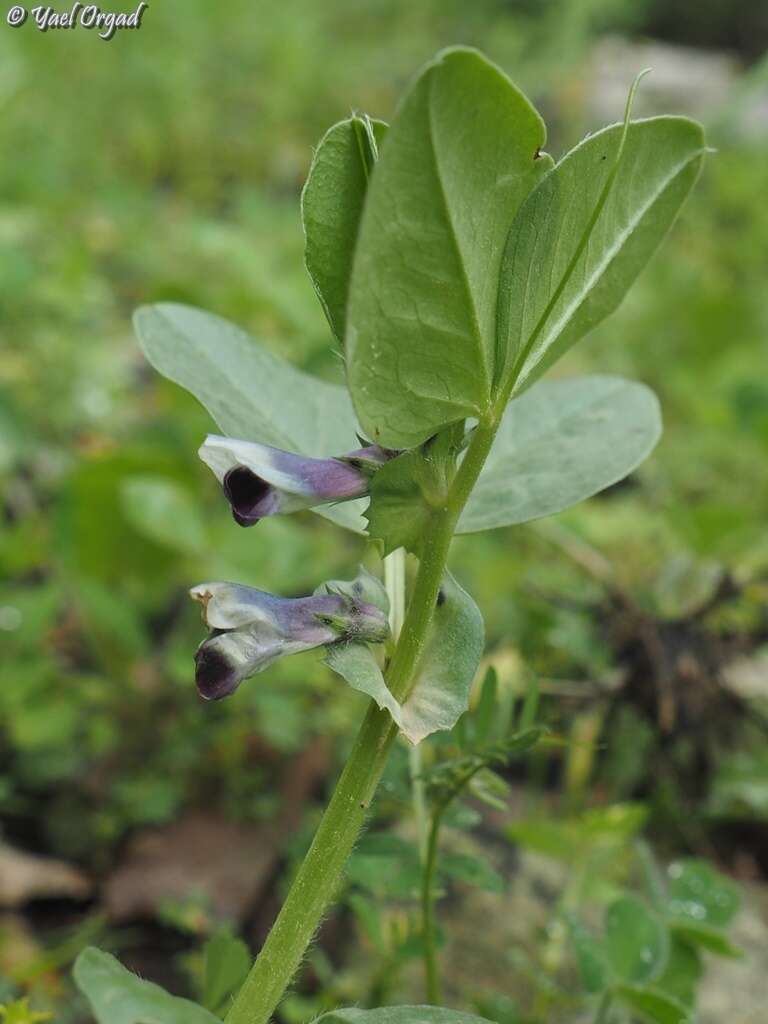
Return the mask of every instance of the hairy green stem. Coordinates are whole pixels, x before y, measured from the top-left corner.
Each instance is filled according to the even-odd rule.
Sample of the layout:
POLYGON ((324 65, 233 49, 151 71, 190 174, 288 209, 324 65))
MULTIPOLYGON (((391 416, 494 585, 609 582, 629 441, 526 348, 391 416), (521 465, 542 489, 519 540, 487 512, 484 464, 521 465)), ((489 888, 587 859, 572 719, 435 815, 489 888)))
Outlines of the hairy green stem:
MULTIPOLYGON (((250 972, 225 1018, 227 1024, 266 1024, 295 973, 326 910, 334 898, 347 859, 362 828, 397 731, 388 713, 370 704, 343 771, 308 852, 295 877, 282 908, 250 972)), ((401 632, 385 677, 392 693, 400 703, 408 696, 425 643, 444 572, 451 540, 462 510, 482 468, 494 438, 497 423, 479 423, 452 484, 444 506, 434 511, 422 545, 419 568, 401 632)))

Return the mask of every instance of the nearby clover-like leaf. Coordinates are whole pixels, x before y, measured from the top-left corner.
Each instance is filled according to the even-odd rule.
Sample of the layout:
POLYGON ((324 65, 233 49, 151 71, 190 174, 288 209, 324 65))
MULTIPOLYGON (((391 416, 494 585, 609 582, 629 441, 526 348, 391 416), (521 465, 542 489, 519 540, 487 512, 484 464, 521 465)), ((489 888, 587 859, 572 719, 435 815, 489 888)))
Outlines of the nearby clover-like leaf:
POLYGON ((219 1019, 205 1009, 188 1000, 175 997, 156 985, 141 979, 124 968, 114 957, 90 946, 82 951, 76 961, 73 972, 76 984, 89 1000, 98 1024, 220 1024, 219 1019))
POLYGON ((670 925, 673 935, 683 940, 692 946, 703 949, 716 955, 728 958, 739 958, 743 955, 741 950, 731 942, 719 928, 690 920, 675 920, 670 925))
POLYGON ((688 1009, 674 997, 658 989, 626 984, 617 987, 617 992, 623 1002, 632 1010, 641 1015, 643 1019, 658 1024, 688 1024, 692 1019, 688 1009))
POLYGON ((651 451, 661 435, 661 417, 657 397, 644 385, 608 375, 541 382, 509 404, 488 459, 461 518, 457 532, 466 533, 525 522, 558 512, 602 490, 629 474, 651 451))
POLYGON ((501 268, 499 295, 498 350, 505 363, 503 382, 517 393, 543 374, 576 341, 615 309, 668 231, 700 171, 705 148, 701 125, 685 118, 665 116, 630 123, 616 177, 611 180, 624 129, 622 125, 609 127, 587 138, 567 154, 526 199, 512 224, 501 268), (605 186, 611 189, 591 231, 590 225, 605 186))
POLYGON ((391 1006, 365 1010, 357 1008, 335 1009, 320 1016, 313 1024, 388 1024, 490 1024, 486 1019, 470 1014, 435 1006, 419 1005, 415 1006, 391 1006))
POLYGON ((472 682, 482 653, 484 634, 482 616, 475 603, 450 574, 446 573, 413 689, 404 704, 400 705, 388 689, 382 672, 372 652, 362 644, 333 645, 327 649, 326 663, 354 688, 371 696, 380 708, 388 710, 403 733, 414 745, 435 731, 451 729, 468 705, 472 682))
POLYGON ((669 935, 665 926, 638 898, 625 896, 613 902, 608 909, 605 918, 605 942, 608 961, 617 979, 632 984, 645 983, 657 976, 664 970, 669 953, 669 935))
POLYGON ((592 934, 573 913, 568 913, 565 918, 583 988, 588 993, 602 992, 610 986, 611 976, 607 953, 603 939, 592 934))
MULTIPOLYGON (((148 361, 164 376, 188 390, 202 403, 225 434, 316 457, 347 451, 358 446, 356 420, 346 388, 309 376, 268 352, 246 333, 222 318, 191 307, 172 303, 163 303, 140 308, 134 315, 134 327, 148 361)), ((365 499, 316 509, 317 513, 359 533, 366 532, 361 514, 365 499)))
POLYGON ((414 447, 448 424, 476 414, 488 407, 494 375, 497 289, 501 259, 509 227, 521 203, 552 162, 539 152, 545 141, 545 125, 532 106, 499 69, 474 50, 459 48, 444 51, 423 70, 402 102, 388 131, 368 188, 352 269, 345 341, 349 386, 361 424, 371 440, 395 448, 414 447))
POLYGON ((305 238, 305 263, 333 332, 338 339, 343 342, 346 320, 346 308, 353 256, 369 177, 377 154, 376 150, 386 131, 386 123, 355 115, 332 126, 322 138, 315 153, 302 194, 301 207, 305 238))
POLYGON ((668 868, 669 886, 668 912, 672 917, 699 924, 723 928, 730 923, 740 904, 740 893, 738 885, 720 873, 709 862, 699 859, 691 858, 672 863, 668 868))

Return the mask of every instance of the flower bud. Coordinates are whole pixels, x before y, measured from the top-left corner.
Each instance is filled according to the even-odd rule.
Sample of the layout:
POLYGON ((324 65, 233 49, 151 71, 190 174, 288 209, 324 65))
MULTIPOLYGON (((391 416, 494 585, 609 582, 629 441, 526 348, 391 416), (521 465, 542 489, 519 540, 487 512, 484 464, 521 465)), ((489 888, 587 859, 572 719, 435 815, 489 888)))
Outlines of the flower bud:
POLYGON ((263 670, 279 658, 318 647, 346 641, 381 642, 387 638, 389 631, 385 610, 343 593, 322 594, 296 599, 283 598, 248 587, 230 583, 206 583, 191 589, 190 595, 203 605, 203 620, 213 632, 196 651, 196 680, 199 692, 205 700, 220 699, 234 692, 242 680, 263 670))
POLYGON ((250 526, 269 516, 357 498, 368 494, 370 475, 395 453, 372 445, 335 458, 311 458, 261 444, 209 434, 199 451, 200 457, 209 467, 219 481, 232 508, 234 519, 242 526, 250 526))

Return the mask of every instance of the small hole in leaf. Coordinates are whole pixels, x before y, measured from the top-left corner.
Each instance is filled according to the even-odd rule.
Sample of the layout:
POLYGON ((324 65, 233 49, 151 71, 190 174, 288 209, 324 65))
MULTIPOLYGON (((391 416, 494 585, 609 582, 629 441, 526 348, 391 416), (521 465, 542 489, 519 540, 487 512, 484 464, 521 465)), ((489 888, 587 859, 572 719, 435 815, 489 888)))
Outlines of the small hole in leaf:
POLYGON ((440 607, 444 604, 446 599, 444 591, 442 589, 438 592, 437 601, 437 606, 440 607))

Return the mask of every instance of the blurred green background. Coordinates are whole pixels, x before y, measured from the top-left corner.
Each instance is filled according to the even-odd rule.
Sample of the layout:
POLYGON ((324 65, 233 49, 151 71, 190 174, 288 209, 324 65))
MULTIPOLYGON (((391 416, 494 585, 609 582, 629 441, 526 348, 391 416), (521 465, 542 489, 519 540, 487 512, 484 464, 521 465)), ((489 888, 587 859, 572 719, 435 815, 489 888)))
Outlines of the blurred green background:
MULTIPOLYGON (((341 367, 303 265, 298 198, 314 145, 328 125, 356 108, 387 119, 412 72, 444 44, 479 45, 527 91, 548 120, 550 151, 558 157, 592 129, 619 118, 632 76, 650 63, 637 108, 641 114, 676 110, 702 119, 716 151, 672 235, 617 313, 564 362, 561 373, 597 370, 634 376, 657 389, 665 416, 665 436, 653 457, 625 484, 545 523, 457 541, 453 558, 457 573, 481 606, 502 686, 516 693, 535 672, 550 723, 568 742, 526 762, 512 781, 516 815, 567 816, 629 800, 639 804, 660 857, 695 852, 755 886, 768 874, 768 700, 768 133, 767 8, 750 2, 664 0, 327 0, 151 2, 141 29, 102 43, 93 32, 0 28, 0 841, 0 999, 29 989, 64 1022, 84 1020, 65 976, 74 951, 93 936, 149 976, 189 992, 196 944, 222 916, 242 925, 252 941, 264 933, 361 711, 361 698, 339 687, 312 655, 283 662, 223 705, 203 706, 194 695, 191 657, 203 630, 185 589, 204 579, 233 579, 290 595, 308 593, 322 579, 350 573, 364 554, 361 541, 308 514, 240 531, 195 452, 211 423, 193 399, 155 375, 143 361, 131 331, 130 314, 139 303, 174 299, 211 310, 250 330, 262 343, 311 372, 338 379, 341 367), (267 848, 260 885, 217 902, 198 864, 185 890, 179 851, 199 843, 216 858, 238 828, 249 850, 267 848), (153 870, 182 880, 166 899, 140 891, 153 870), (21 852, 67 863, 18 865, 21 852)), ((298 991, 282 1012, 289 1024, 338 994, 364 1003, 385 981, 349 967, 355 958, 331 920, 298 991)), ((381 819, 408 827, 405 754, 397 751, 379 807, 381 819)), ((394 905, 385 922, 391 934, 408 918, 394 905)), ((367 907, 350 903, 359 928, 367 907)))

